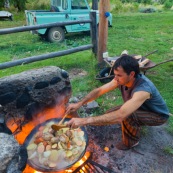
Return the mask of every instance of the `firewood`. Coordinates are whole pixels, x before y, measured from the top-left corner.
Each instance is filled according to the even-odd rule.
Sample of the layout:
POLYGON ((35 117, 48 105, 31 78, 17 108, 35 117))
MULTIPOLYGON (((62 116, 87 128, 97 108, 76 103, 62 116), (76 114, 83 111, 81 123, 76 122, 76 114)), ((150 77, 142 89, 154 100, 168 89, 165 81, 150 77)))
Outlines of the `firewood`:
POLYGON ((135 55, 134 58, 138 60, 142 58, 142 55, 135 55))
POLYGON ((138 64, 140 65, 138 66, 142 67, 146 65, 150 60, 148 59, 146 59, 138 64))

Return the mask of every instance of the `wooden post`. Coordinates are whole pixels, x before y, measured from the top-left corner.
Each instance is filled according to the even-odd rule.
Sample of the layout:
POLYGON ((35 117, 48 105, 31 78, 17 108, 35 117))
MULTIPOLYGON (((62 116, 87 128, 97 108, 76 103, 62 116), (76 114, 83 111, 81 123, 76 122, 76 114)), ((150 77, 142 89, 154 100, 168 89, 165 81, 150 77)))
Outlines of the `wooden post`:
POLYGON ((90 18, 92 21, 90 27, 91 36, 93 48, 92 49, 93 54, 94 52, 95 58, 97 56, 98 48, 98 33, 97 29, 98 31, 97 26, 96 15, 96 11, 92 11, 91 13, 90 11, 90 18))
POLYGON ((103 58, 103 53, 107 51, 107 45, 108 29, 108 20, 105 16, 105 12, 109 12, 110 8, 110 1, 108 0, 100 0, 99 13, 99 35, 98 48, 98 52, 97 56, 98 62, 100 65, 104 63, 103 58))

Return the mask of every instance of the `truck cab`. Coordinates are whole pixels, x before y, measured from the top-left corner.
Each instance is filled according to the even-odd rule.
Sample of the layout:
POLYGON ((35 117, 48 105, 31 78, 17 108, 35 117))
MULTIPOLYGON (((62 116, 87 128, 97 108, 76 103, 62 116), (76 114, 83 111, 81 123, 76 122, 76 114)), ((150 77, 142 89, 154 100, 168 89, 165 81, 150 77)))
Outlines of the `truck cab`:
MULTIPOLYGON (((37 11, 31 10, 26 10, 25 13, 27 21, 27 25, 31 26, 34 25, 45 24, 58 22, 69 21, 87 20, 91 17, 89 15, 91 11, 95 11, 90 8, 90 7, 87 0, 51 0, 50 11, 42 10, 35 10, 37 11)), ((90 29, 90 24, 88 23, 78 23, 80 24, 69 25, 58 27, 54 27, 50 28, 40 29, 36 31, 33 31, 33 33, 36 33, 47 38, 48 41, 53 42, 60 42, 64 40, 66 32, 67 33, 71 33, 85 31, 89 31, 90 29)), ((112 24, 112 15, 108 16, 109 26, 113 25, 112 24)), ((99 22, 99 12, 98 10, 96 11, 97 17, 97 25, 99 22)))

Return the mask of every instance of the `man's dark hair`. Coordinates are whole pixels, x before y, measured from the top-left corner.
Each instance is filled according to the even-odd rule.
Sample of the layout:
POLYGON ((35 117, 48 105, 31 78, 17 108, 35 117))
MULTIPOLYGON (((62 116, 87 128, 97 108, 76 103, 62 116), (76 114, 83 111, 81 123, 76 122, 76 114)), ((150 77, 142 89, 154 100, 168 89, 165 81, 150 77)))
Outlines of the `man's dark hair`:
POLYGON ((134 71, 135 73, 135 77, 137 77, 137 76, 140 72, 139 65, 138 61, 136 59, 129 55, 123 55, 115 61, 113 68, 113 70, 117 70, 118 67, 122 67, 125 72, 126 72, 129 76, 130 72, 134 71))

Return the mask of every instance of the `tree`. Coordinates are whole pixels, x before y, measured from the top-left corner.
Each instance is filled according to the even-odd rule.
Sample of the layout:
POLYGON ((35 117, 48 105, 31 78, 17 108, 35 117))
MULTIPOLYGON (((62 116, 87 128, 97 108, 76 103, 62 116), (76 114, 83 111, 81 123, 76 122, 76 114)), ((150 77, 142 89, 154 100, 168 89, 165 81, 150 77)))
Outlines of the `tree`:
POLYGON ((5 0, 1 0, 0 3, 0 8, 3 8, 5 3, 5 0))
POLYGON ((18 11, 22 11, 26 9, 26 6, 27 0, 11 0, 10 3, 14 5, 14 7, 18 9, 18 11))
POLYGON ((173 4, 170 0, 166 0, 164 4, 164 9, 171 9, 171 8, 173 4))

